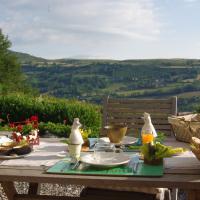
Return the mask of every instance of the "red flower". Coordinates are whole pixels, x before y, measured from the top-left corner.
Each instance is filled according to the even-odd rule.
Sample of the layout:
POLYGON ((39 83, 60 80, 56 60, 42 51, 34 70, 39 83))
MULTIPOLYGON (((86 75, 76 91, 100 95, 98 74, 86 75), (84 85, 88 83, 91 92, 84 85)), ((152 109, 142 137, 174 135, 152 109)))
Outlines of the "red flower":
POLYGON ((20 142, 23 138, 21 134, 18 134, 15 132, 12 133, 12 137, 16 142, 20 142))
POLYGON ((28 119, 26 119, 25 122, 26 125, 30 124, 32 122, 28 119))
POLYGON ((23 127, 20 123, 17 127, 17 131, 20 132, 23 130, 23 127))
POLYGON ((38 116, 31 116, 30 119, 30 121, 38 121, 38 116))
POLYGON ((15 126, 15 124, 14 123, 11 123, 10 122, 9 127, 14 128, 15 126))

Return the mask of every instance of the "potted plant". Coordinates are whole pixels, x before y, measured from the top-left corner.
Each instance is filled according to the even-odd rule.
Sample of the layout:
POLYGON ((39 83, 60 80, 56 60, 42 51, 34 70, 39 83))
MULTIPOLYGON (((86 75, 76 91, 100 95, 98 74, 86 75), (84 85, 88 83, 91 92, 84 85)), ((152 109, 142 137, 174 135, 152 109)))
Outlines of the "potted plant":
POLYGON ((183 148, 174 148, 170 146, 166 146, 162 144, 159 142, 151 142, 149 143, 143 144, 141 148, 140 148, 144 158, 144 163, 146 164, 155 165, 159 165, 163 163, 163 158, 168 157, 182 153, 187 150, 183 148))

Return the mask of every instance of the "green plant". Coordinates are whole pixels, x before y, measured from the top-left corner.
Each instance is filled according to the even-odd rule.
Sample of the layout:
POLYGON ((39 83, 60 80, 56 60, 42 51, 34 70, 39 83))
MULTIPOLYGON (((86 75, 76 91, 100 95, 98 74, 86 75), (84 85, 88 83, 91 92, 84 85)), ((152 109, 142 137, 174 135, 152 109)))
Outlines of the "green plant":
POLYGON ((46 132, 50 132, 50 133, 55 135, 59 137, 69 137, 70 131, 71 131, 71 127, 68 125, 66 125, 58 123, 46 122, 48 123, 40 122, 39 125, 39 134, 42 135, 46 133, 46 132))
POLYGON ((33 115, 38 115, 39 121, 46 122, 50 122, 64 124, 71 126, 73 122, 73 119, 78 117, 82 125, 87 128, 91 128, 92 136, 97 136, 99 133, 99 129, 101 125, 101 116, 100 107, 96 105, 78 101, 74 100, 68 100, 55 98, 46 96, 47 97, 38 97, 34 98, 27 95, 12 94, 5 96, 0 96, 0 109, 1 117, 4 121, 8 123, 7 116, 9 116, 10 122, 18 122, 23 121, 33 115))
POLYGON ((28 135, 31 131, 32 129, 33 131, 33 127, 32 124, 25 124, 27 125, 23 125, 22 131, 23 135, 28 135))
POLYGON ((5 126, 0 126, 0 131, 12 131, 12 127, 11 129, 8 125, 3 125, 5 126))
POLYGON ((155 160, 158 159, 162 159, 166 157, 170 157, 176 154, 182 153, 187 150, 183 148, 174 148, 170 146, 166 146, 160 143, 161 142, 157 142, 153 143, 149 143, 142 145, 140 149, 142 154, 143 154, 145 159, 149 161, 155 160))

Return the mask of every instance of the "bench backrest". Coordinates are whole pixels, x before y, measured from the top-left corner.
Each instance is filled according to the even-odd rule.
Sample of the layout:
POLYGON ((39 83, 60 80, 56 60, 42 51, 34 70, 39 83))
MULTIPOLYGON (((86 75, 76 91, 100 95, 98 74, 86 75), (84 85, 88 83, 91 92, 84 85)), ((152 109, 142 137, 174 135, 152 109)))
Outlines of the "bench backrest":
MULTIPOLYGON (((141 131, 142 125, 143 127, 144 122, 142 118, 144 112, 148 112, 151 116, 152 122, 156 130, 164 133, 169 136, 172 134, 171 126, 168 122, 168 116, 173 115, 177 115, 177 97, 173 97, 166 99, 118 99, 106 97, 103 104, 103 111, 102 128, 106 125, 115 124, 128 124, 128 135, 138 135, 139 131, 141 131)), ((100 135, 102 136, 106 134, 103 128, 100 135)))

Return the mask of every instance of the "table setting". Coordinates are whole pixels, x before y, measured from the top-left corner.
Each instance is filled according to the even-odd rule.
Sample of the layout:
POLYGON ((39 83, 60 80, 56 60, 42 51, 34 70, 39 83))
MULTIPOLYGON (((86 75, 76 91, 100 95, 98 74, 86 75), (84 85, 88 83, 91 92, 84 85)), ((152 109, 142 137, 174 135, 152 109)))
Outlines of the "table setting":
MULTIPOLYGON (((107 131, 107 137, 93 138, 87 138, 87 142, 84 141, 80 132, 80 127, 81 125, 78 118, 75 118, 72 127, 71 134, 67 140, 67 144, 60 141, 53 143, 40 142, 40 145, 35 145, 30 152, 25 153, 24 151, 22 155, 15 155, 10 161, 7 155, 2 155, 3 159, 0 165, 26 166, 44 166, 48 168, 44 173, 74 174, 91 174, 119 176, 119 175, 126 176, 162 176, 164 170, 163 163, 163 159, 168 152, 168 157, 176 153, 172 151, 169 156, 169 151, 174 150, 174 148, 164 146, 158 142, 164 136, 157 133, 157 138, 147 134, 144 135, 144 131, 139 138, 128 136, 126 136, 127 126, 123 124, 111 125, 104 127, 107 131), (155 159, 158 154, 160 155, 159 160, 162 162, 156 163, 155 159), (15 161, 11 160, 15 157, 15 161), (87 148, 84 148, 86 143, 87 148)), ((184 151, 184 149, 177 149, 179 154, 184 151)), ((148 133, 151 131, 147 129, 148 133)))
MULTIPOLYGON (((183 148, 176 148, 168 147, 155 140, 157 134, 154 129, 152 132, 147 125, 146 130, 144 125, 142 132, 143 133, 141 138, 137 138, 126 136, 127 126, 125 125, 111 125, 104 127, 107 131, 107 137, 97 138, 88 138, 87 144, 89 149, 83 151, 82 153, 80 147, 84 144, 82 137, 79 131, 80 124, 79 119, 75 119, 72 128, 71 134, 68 141, 68 145, 69 157, 63 159, 47 170, 47 173, 70 174, 108 175, 115 176, 149 176, 151 177, 162 176, 164 171, 163 162, 163 158, 174 155, 174 154, 181 153, 185 151, 183 148), (132 152, 130 147, 134 146, 138 146, 137 151, 133 150, 132 152), (144 134, 145 130, 149 134, 144 134)), ((148 114, 144 114, 149 118, 150 117, 148 114)), ((152 129, 153 124, 150 128, 152 129)))

